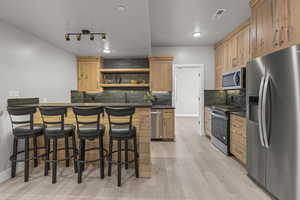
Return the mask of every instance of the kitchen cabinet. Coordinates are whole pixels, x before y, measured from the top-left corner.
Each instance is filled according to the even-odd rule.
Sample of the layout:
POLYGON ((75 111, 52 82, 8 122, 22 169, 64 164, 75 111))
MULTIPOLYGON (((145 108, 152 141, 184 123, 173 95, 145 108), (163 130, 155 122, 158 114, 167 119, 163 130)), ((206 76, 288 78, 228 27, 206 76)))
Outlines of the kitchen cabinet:
POLYGON ((171 92, 172 90, 173 81, 172 77, 173 75, 172 71, 173 63, 173 57, 151 57, 149 58, 150 64, 150 90, 153 91, 167 91, 171 92))
POLYGON ((205 135, 210 138, 212 133, 211 132, 211 118, 212 120, 211 113, 211 109, 209 107, 205 107, 205 112, 204 117, 205 115, 205 121, 204 125, 205 135))
POLYGON ((237 61, 237 66, 235 67, 242 67, 246 66, 247 63, 250 59, 250 26, 247 26, 237 34, 237 58, 236 63, 237 61))
POLYGON ((163 139, 170 140, 174 140, 175 138, 175 116, 174 109, 164 109, 163 112, 163 139))
POLYGON ((101 88, 99 88, 100 76, 99 71, 101 63, 101 58, 99 57, 77 57, 77 73, 78 85, 77 89, 80 91, 97 91, 101 88))
POLYGON ((246 118, 244 118, 234 114, 230 114, 230 153, 243 164, 246 165, 246 161, 247 157, 246 152, 247 154, 246 145, 246 118))
POLYGON ((251 39, 253 48, 252 53, 252 58, 254 58, 265 55, 300 43, 300 4, 299 0, 254 0, 249 3, 252 9, 251 26, 251 39))

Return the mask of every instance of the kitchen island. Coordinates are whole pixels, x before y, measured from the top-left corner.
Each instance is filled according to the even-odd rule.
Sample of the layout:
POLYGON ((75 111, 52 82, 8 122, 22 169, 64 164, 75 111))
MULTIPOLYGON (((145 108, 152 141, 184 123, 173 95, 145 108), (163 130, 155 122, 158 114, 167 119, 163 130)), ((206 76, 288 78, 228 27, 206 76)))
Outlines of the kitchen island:
MULTIPOLYGON (((75 106, 86 107, 93 107, 98 106, 109 107, 116 107, 135 106, 136 110, 133 119, 133 124, 137 130, 137 137, 139 157, 139 163, 140 177, 148 178, 151 177, 151 154, 150 150, 151 134, 151 108, 152 104, 148 103, 43 103, 39 104, 29 104, 25 106, 48 107, 67 107, 67 113, 65 119, 65 124, 76 124, 75 116, 71 108, 75 106)), ((109 132, 109 127, 107 115, 105 114, 101 119, 101 123, 106 126, 106 131, 104 137, 104 148, 108 150, 109 132)), ((98 158, 98 151, 87 151, 86 154, 86 160, 93 160, 98 158)), ((98 146, 98 140, 86 142, 87 148, 96 147, 98 146)), ((37 112, 34 117, 34 123, 42 123, 42 120, 40 112, 37 112)), ((38 140, 39 146, 44 146, 44 141, 41 136, 38 140)), ((58 144, 60 148, 64 147, 64 140, 60 140, 58 144)), ((59 151, 58 156, 62 158, 64 155, 64 151, 59 151)), ((129 143, 129 149, 133 145, 131 140, 129 143)), ((47 117, 49 121, 54 118, 52 117, 47 117)), ((129 155, 130 160, 134 155, 129 155)), ((114 144, 114 149, 116 146, 114 144)), ((63 162, 59 164, 64 164, 63 162)), ((42 151, 39 153, 43 153, 42 151)))

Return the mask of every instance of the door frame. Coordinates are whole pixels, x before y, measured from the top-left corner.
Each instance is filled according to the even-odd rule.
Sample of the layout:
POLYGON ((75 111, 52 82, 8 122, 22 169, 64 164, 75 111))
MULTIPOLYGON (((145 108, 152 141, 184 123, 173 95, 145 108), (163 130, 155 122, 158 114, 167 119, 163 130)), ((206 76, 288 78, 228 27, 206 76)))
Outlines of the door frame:
POLYGON ((189 69, 193 70, 198 69, 200 74, 199 84, 200 86, 198 93, 199 91, 199 98, 200 96, 199 104, 198 115, 175 115, 175 116, 184 117, 197 117, 197 116, 201 119, 199 119, 200 128, 199 126, 200 131, 199 133, 200 135, 204 135, 204 98, 205 78, 205 68, 204 64, 173 64, 173 84, 172 99, 173 105, 175 108, 176 95, 176 91, 177 87, 176 82, 176 71, 179 69, 189 69))

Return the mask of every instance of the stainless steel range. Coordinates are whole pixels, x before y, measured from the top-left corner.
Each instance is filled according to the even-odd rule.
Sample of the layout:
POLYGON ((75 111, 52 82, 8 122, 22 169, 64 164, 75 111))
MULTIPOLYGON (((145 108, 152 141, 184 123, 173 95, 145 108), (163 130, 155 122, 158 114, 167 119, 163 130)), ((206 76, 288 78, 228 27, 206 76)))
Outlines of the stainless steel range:
POLYGON ((211 140, 214 145, 225 154, 229 156, 229 147, 230 143, 229 138, 230 138, 229 134, 230 132, 229 127, 229 113, 235 111, 239 111, 243 110, 239 107, 227 105, 220 105, 216 106, 212 106, 212 136, 211 140))

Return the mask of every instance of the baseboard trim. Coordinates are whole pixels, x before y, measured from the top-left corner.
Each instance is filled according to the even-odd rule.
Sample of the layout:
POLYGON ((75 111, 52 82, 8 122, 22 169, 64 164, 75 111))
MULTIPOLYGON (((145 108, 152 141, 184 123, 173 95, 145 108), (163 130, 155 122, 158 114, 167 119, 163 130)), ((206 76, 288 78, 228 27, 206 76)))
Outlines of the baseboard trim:
POLYGON ((199 115, 195 114, 175 114, 176 117, 199 117, 199 115))
MULTIPOLYGON (((9 178, 10 180, 11 174, 11 168, 9 168, 1 172, 0 173, 0 183, 2 183, 8 180, 9 178)), ((17 169, 17 173, 22 172, 24 169, 24 163, 18 163, 17 169)))

